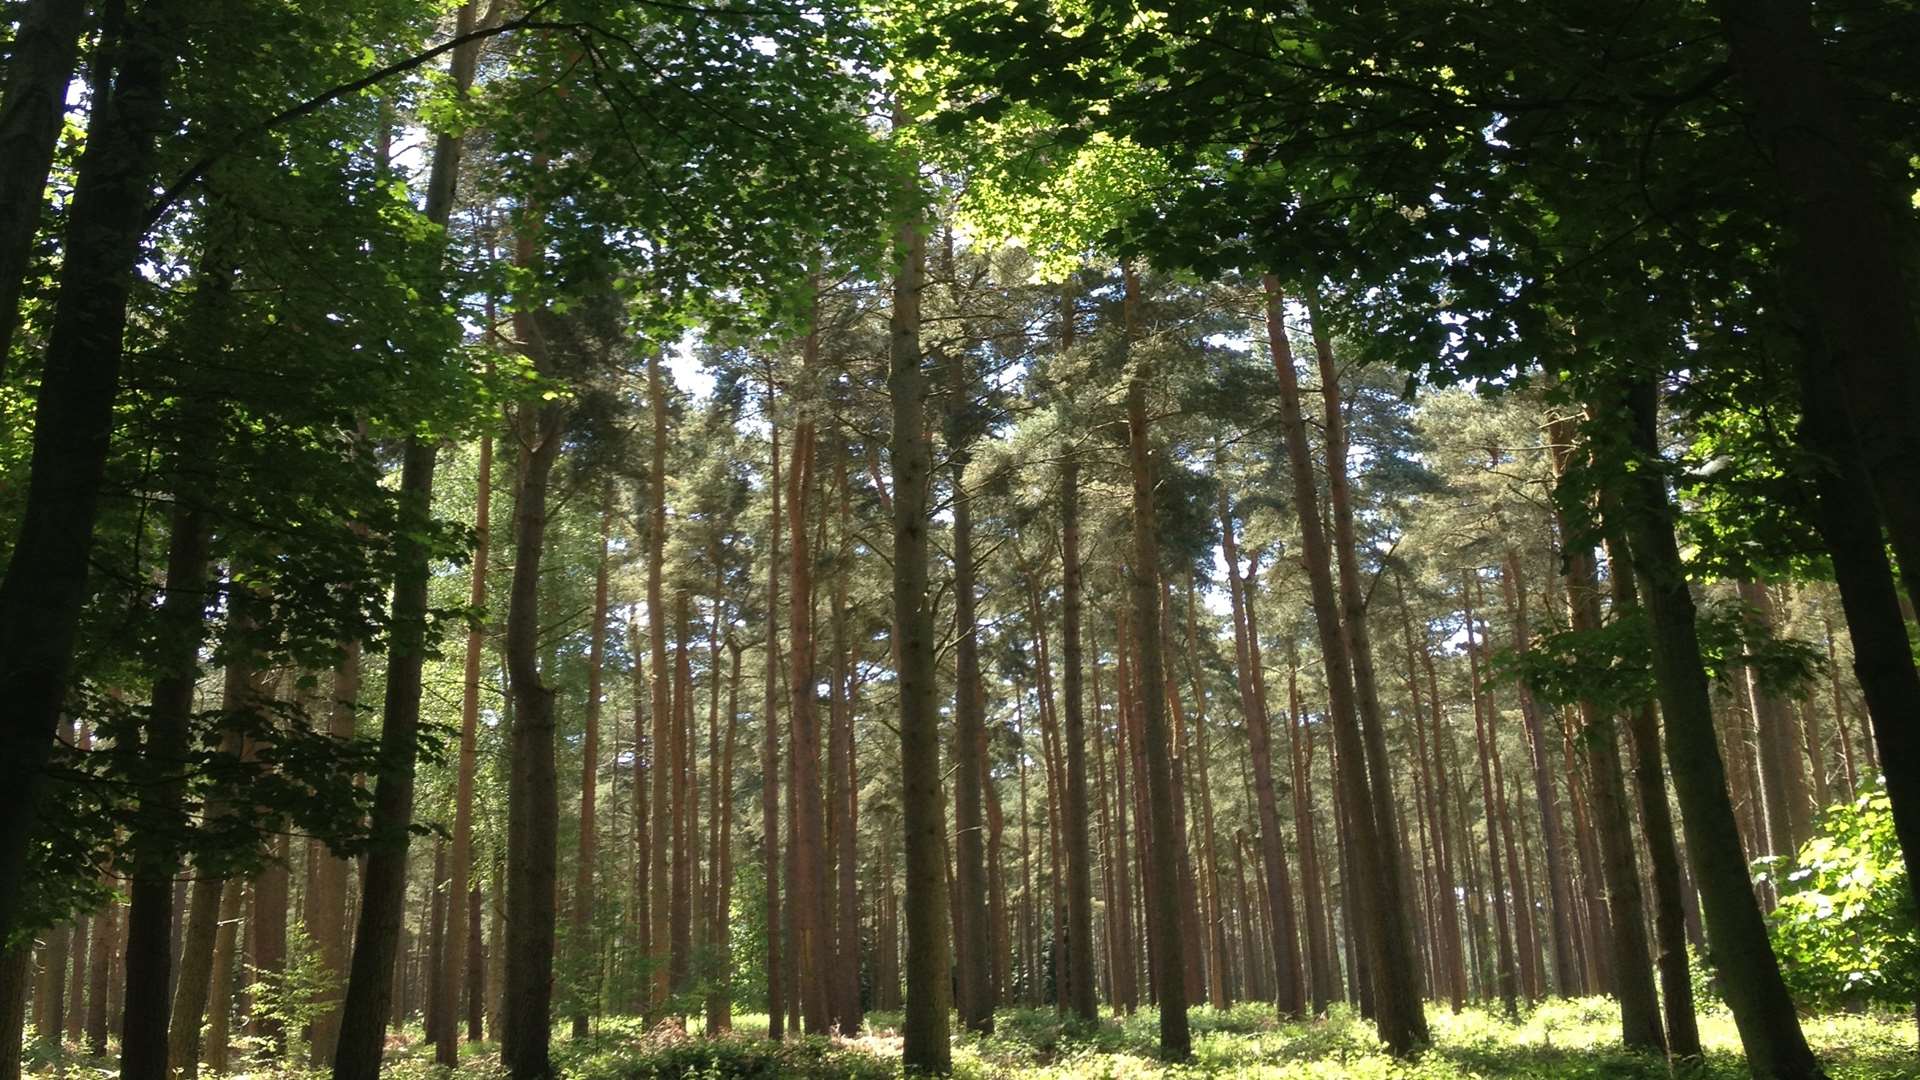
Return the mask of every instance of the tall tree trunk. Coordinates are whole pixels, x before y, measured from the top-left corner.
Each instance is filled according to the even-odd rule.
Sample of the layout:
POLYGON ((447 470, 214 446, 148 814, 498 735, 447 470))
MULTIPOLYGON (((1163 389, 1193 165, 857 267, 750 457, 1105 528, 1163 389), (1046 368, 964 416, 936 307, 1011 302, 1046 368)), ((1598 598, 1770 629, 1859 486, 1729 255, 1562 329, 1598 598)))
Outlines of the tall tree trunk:
MULTIPOLYGON (((128 904, 124 1017, 122 1021, 121 1074, 139 1080, 166 1076, 172 959, 170 938, 174 915, 174 879, 181 864, 176 838, 144 839, 137 830, 131 839, 135 859, 128 904)), ((164 598, 157 616, 165 630, 158 639, 166 644, 156 663, 157 672, 142 753, 155 762, 176 762, 181 769, 189 747, 189 727, 209 593, 210 532, 207 514, 189 493, 175 498, 164 598)), ((184 777, 176 776, 150 790, 154 808, 179 814, 184 796, 184 777)))
MULTIPOLYGON (((511 1077, 529 1079, 550 1076, 551 1005, 556 922, 558 790, 555 757, 555 691, 544 683, 539 666, 540 602, 539 578, 548 521, 547 501, 551 470, 560 450, 566 419, 565 405, 553 401, 520 415, 513 522, 514 560, 506 628, 506 656, 513 706, 509 784, 505 962, 501 1059, 511 1077)), ((521 264, 531 263, 530 236, 523 232, 521 264)), ((521 341, 538 340, 535 333, 520 333, 521 341)), ((520 316, 531 323, 533 312, 520 316)))
MULTIPOLYGON (((1745 688, 1756 726, 1756 746, 1761 782, 1761 801, 1764 808, 1766 849, 1769 855, 1792 857, 1811 833, 1811 808, 1799 737, 1791 703, 1761 685, 1759 672, 1749 666, 1744 673, 1745 688)), ((1753 633, 1772 634, 1775 621, 1774 605, 1764 585, 1748 580, 1737 582, 1738 595, 1746 609, 1745 617, 1753 633)))
POLYGON ((715 968, 720 974, 706 1000, 706 1030, 709 1035, 732 1030, 731 1010, 732 998, 730 948, 731 889, 733 876, 731 838, 733 813, 731 793, 738 725, 742 646, 729 635, 728 644, 731 656, 731 673, 728 681, 726 729, 717 782, 725 791, 720 801, 719 838, 714 856, 715 894, 712 919, 709 924, 709 943, 714 952, 715 968))
MULTIPOLYGON (((306 926, 313 943, 317 960, 331 980, 320 1002, 322 1009, 313 1019, 311 1034, 311 1059, 315 1068, 324 1068, 334 1059, 340 1027, 342 998, 349 962, 346 928, 349 880, 349 861, 318 844, 312 872, 307 883, 306 926)), ((345 642, 334 670, 328 713, 329 734, 341 739, 351 739, 357 726, 357 704, 362 680, 361 669, 363 646, 359 641, 345 642)))
MULTIPOLYGON (((767 629, 762 726, 762 842, 764 887, 766 900, 764 934, 767 952, 767 1005, 770 1039, 782 1039, 785 1010, 781 933, 779 813, 779 678, 778 619, 780 543, 782 526, 779 428, 770 424, 769 502, 770 506, 767 584, 767 629)), ((769 377, 767 390, 770 403, 774 388, 769 377)))
MULTIPOLYGON (((1589 700, 1579 702, 1582 729, 1580 742, 1591 780, 1590 794, 1602 858, 1602 870, 1611 920, 1612 968, 1615 995, 1621 1003, 1622 1040, 1628 1047, 1664 1053, 1667 1047, 1661 1022, 1634 849, 1614 719, 1589 700)), ((1601 628, 1600 593, 1591 544, 1574 540, 1561 554, 1573 631, 1595 633, 1601 628)), ((1555 418, 1549 428, 1556 485, 1563 483, 1575 447, 1572 418, 1555 418)), ((1577 532, 1561 511, 1561 535, 1573 538, 1577 532)))
MULTIPOLYGON (((1838 391, 1810 356, 1802 358, 1800 376, 1804 410, 1799 439, 1816 459, 1810 468, 1816 487, 1817 524, 1830 555, 1853 646, 1853 668, 1866 700, 1874 737, 1864 740, 1870 763, 1877 743, 1897 836, 1910 865, 1920 859, 1920 722, 1920 670, 1916 669, 1881 531, 1864 496, 1869 483, 1843 427, 1838 391)), ((1846 720, 1840 709, 1836 671, 1834 692, 1836 724, 1845 730, 1846 720)), ((1910 887, 1920 899, 1920 877, 1910 876, 1910 887)))
POLYGON ((1509 900, 1503 873, 1498 820, 1499 812, 1491 760, 1495 751, 1487 718, 1492 703, 1485 702, 1479 662, 1480 638, 1473 606, 1473 596, 1477 571, 1469 569, 1462 590, 1467 636, 1466 648, 1470 664, 1470 689, 1474 714, 1483 805, 1483 818, 1487 840, 1497 951, 1496 981, 1504 1010, 1511 1017, 1517 1013, 1515 955, 1509 927, 1509 900))
POLYGON ((834 457, 834 484, 838 499, 840 558, 834 577, 832 597, 834 715, 831 722, 829 753, 832 835, 835 851, 835 930, 832 1023, 843 1036, 858 1033, 862 1022, 860 992, 861 948, 857 834, 859 811, 859 789, 855 758, 853 688, 851 684, 852 646, 848 595, 854 524, 847 473, 850 448, 843 434, 834 457))
POLYGON ((67 88, 75 72, 81 35, 86 23, 87 5, 69 0, 30 0, 22 6, 11 45, 5 86, 0 92, 0 168, 0 380, 5 380, 7 359, 18 322, 18 306, 45 200, 45 188, 62 127, 67 88))
POLYGON ((1353 665, 1335 591, 1331 559, 1322 522, 1292 354, 1283 323, 1283 302, 1277 277, 1265 277, 1268 337, 1280 389, 1281 420, 1303 540, 1302 553, 1308 572, 1321 649, 1328 673, 1330 708, 1338 755, 1348 767, 1339 788, 1347 804, 1347 833, 1359 875, 1359 887, 1352 890, 1374 973, 1385 973, 1376 1016, 1380 1036, 1394 1054, 1406 1054, 1427 1041, 1426 1021, 1417 993, 1410 932, 1393 883, 1397 876, 1387 834, 1382 835, 1367 775, 1366 756, 1355 697, 1353 665))
MULTIPOLYGON (((992 983, 991 915, 989 909, 984 836, 983 795, 986 782, 984 757, 979 750, 984 741, 984 706, 979 665, 971 505, 964 479, 970 451, 966 445, 949 448, 952 467, 953 562, 956 630, 955 655, 954 755, 955 881, 959 900, 954 912, 959 1018, 964 1028, 984 1035, 993 1032, 994 989, 992 983)), ((952 408, 957 416, 963 415, 972 392, 960 358, 953 358, 952 408)))
MULTIPOLYGON (((672 832, 671 822, 661 827, 672 802, 676 770, 673 756, 675 719, 667 647, 669 619, 663 589, 667 521, 665 507, 667 423, 668 411, 660 350, 651 350, 647 360, 647 388, 652 430, 648 492, 646 598, 650 660, 653 673, 650 698, 652 717, 649 757, 653 830, 648 842, 651 987, 648 1012, 656 1015, 664 1009, 670 989, 670 970, 675 960, 671 946, 672 879, 670 875, 672 832)), ((769 897, 775 895, 775 878, 768 876, 769 897)))
MULTIPOLYGON (((1064 810, 1068 924, 1066 930, 1069 981, 1068 1000, 1072 1014, 1086 1022, 1097 1019, 1092 922, 1092 887, 1087 780, 1086 724, 1083 714, 1083 659, 1082 634, 1083 587, 1080 551, 1080 523, 1079 460, 1069 457, 1062 465, 1060 503, 1062 519, 1061 543, 1063 575, 1062 629, 1064 709, 1063 716, 1067 774, 1066 805, 1064 810)), ((1072 306, 1071 299, 1063 300, 1063 347, 1071 348, 1072 306)), ((1025 823, 1023 810, 1023 851, 1025 823)))
POLYGON ((1888 209, 1906 200, 1880 182, 1857 129, 1846 87, 1832 71, 1808 0, 1769 0, 1748 4, 1720 0, 1714 4, 1730 48, 1730 60, 1752 107, 1751 123, 1768 150, 1765 156, 1787 197, 1783 215, 1794 241, 1788 248, 1800 287, 1794 295, 1807 309, 1838 386, 1837 399, 1861 466, 1886 525, 1909 598, 1920 600, 1920 436, 1912 418, 1920 411, 1920 379, 1912 370, 1920 352, 1920 328, 1912 295, 1912 275, 1888 209))
MULTIPOLYGON (((1685 889, 1660 757, 1659 730, 1654 704, 1649 700, 1628 712, 1629 742, 1641 821, 1648 854, 1654 905, 1655 961, 1659 977, 1668 1048, 1673 1057, 1686 1060, 1702 1056, 1687 948, 1685 889)), ((1602 508, 1611 571, 1610 578, 1616 615, 1621 617, 1639 607, 1634 569, 1618 530, 1618 514, 1606 499, 1602 508)))
POLYGON ((924 218, 916 208, 902 219, 895 247, 902 260, 894 281, 890 325, 888 390, 892 405, 893 600, 896 635, 899 639, 898 684, 906 914, 906 1010, 903 1025, 903 1063, 907 1069, 936 1074, 950 1073, 949 1022, 949 948, 943 912, 946 820, 942 787, 932 613, 928 595, 929 490, 932 466, 925 411, 927 388, 920 343, 921 304, 925 278, 924 218))
MULTIPOLYGON (((816 437, 813 422, 803 417, 796 423, 786 483, 788 526, 790 536, 789 677, 789 803, 794 842, 792 854, 794 881, 789 899, 793 928, 794 970, 799 976, 799 1002, 806 1033, 827 1035, 832 1027, 830 974, 833 952, 826 907, 825 838, 821 789, 817 684, 812 620, 814 608, 812 577, 814 554, 809 527, 816 437)), ((804 344, 803 368, 811 368, 818 354, 818 329, 810 329, 804 344)))
POLYGON ((227 1074, 231 1051, 231 1026, 236 984, 241 919, 245 889, 236 880, 223 892, 212 954, 211 977, 207 1007, 208 1019, 202 1054, 209 1070, 218 1075, 227 1074))
MULTIPOLYGON (((1146 403, 1146 374, 1137 370, 1131 374, 1126 399, 1132 491, 1132 537, 1130 592, 1135 644, 1138 654, 1138 692, 1143 714, 1142 729, 1149 816, 1150 880, 1149 931, 1155 944, 1155 968, 1159 1013, 1159 1048, 1163 1057, 1181 1061, 1191 1055, 1178 888, 1180 859, 1185 839, 1177 832, 1163 664, 1160 619, 1159 552, 1155 506, 1155 486, 1146 403)), ((1127 270, 1127 340, 1135 339, 1134 316, 1136 286, 1131 269, 1127 270)))
MULTIPOLYGON (((392 972, 404 916, 408 840, 411 820, 431 572, 428 547, 414 538, 430 521, 436 445, 417 434, 406 440, 399 494, 409 524, 401 536, 399 568, 395 575, 381 744, 383 766, 377 772, 372 823, 376 843, 364 863, 360 909, 333 1070, 334 1080, 373 1080, 379 1073, 384 1040, 383 1025, 393 997, 392 972)), ((450 132, 437 136, 427 188, 425 217, 442 228, 451 220, 463 140, 450 132)), ((478 41, 454 49, 449 73, 455 92, 463 95, 473 81, 479 49, 478 41)), ((455 35, 469 34, 476 26, 475 4, 469 0, 458 10, 455 35)))
POLYGON ((22 1075, 27 1006, 32 980, 32 941, 22 941, 0 952, 0 1080, 18 1080, 22 1075))
MULTIPOLYGON (((95 1057, 105 1056, 110 1013, 108 1001, 115 952, 118 944, 118 904, 111 903, 104 906, 95 917, 92 935, 94 945, 90 958, 87 1009, 84 1027, 84 1045, 88 1054, 95 1057)), ((0 997, 0 1007, 6 1007, 4 997, 0 997)), ((4 1029, 0 1027, 0 1035, 4 1035, 4 1029)))
MULTIPOLYGON (((578 848, 569 912, 571 944, 576 958, 576 975, 590 970, 598 949, 592 939, 592 925, 597 848, 596 806, 600 740, 600 720, 609 584, 608 550, 612 519, 610 500, 602 509, 595 569, 595 582, 588 657, 587 696, 584 713, 578 848)), ((576 996, 571 1024, 573 1038, 585 1038, 589 1032, 589 1017, 584 996, 576 996)))
MULTIPOLYGON (((477 764, 477 742, 482 658, 485 646, 485 628, 476 622, 469 626, 463 654, 462 702, 459 734, 453 830, 450 857, 450 895, 459 900, 472 891, 474 798, 477 764)), ((490 569, 493 442, 490 432, 481 435, 476 468, 474 525, 476 541, 469 573, 468 607, 479 613, 486 610, 488 595, 487 575, 490 569)), ((459 1001, 461 987, 469 981, 468 966, 477 962, 477 956, 470 955, 469 940, 477 928, 468 926, 466 903, 455 903, 448 931, 448 949, 442 974, 448 1001, 459 1001)), ((449 1067, 458 1066, 457 1024, 447 1024, 435 1044, 435 1063, 449 1067)))
MULTIPOLYGON (((59 286, 35 409, 32 452, 26 489, 0 593, 0 655, 7 657, 0 693, 12 710, 0 733, 0 927, 15 928, 42 780, 66 694, 82 608, 88 596, 89 560, 118 392, 128 296, 140 258, 160 135, 173 124, 166 102, 191 5, 175 0, 152 0, 137 7, 117 45, 118 64, 112 87, 95 106, 68 209, 59 286)), ((165 997, 144 1013, 135 1041, 135 1065, 164 1069, 165 997)), ((31 132, 46 122, 29 116, 35 93, 20 96, 21 124, 31 132)), ((9 64, 10 74, 52 88, 49 79, 9 64)), ((24 199, 29 218, 38 218, 38 190, 24 199)), ((7 192, 8 211, 22 207, 21 192, 7 192)), ((142 970, 165 991, 165 971, 142 970)), ((8 153, 6 168, 32 171, 8 153)), ((63 81, 53 108, 64 109, 63 81)))
MULTIPOLYGON (((1257 694, 1253 669, 1258 648, 1250 639, 1258 634, 1247 609, 1247 582, 1241 575, 1235 524, 1224 486, 1218 500, 1236 645, 1237 681, 1253 770, 1262 857, 1268 902, 1267 920, 1271 930, 1274 968, 1277 974, 1276 1004, 1282 1017, 1298 1017, 1306 1001, 1298 978, 1298 936, 1292 913, 1284 841, 1281 829, 1272 753, 1271 725, 1264 700, 1257 694)), ((1325 941, 1315 942, 1309 928, 1309 969, 1314 988, 1314 1007, 1316 1016, 1325 1009, 1324 991, 1325 941)), ((1293 777, 1296 801, 1301 793, 1298 775, 1293 777)), ((1302 846, 1303 876, 1307 849, 1302 846)), ((1303 884, 1310 891, 1314 886, 1310 880, 1303 884)), ((1296 806, 1296 822, 1302 820, 1296 806)))
MULTIPOLYGON (((1541 711, 1524 684, 1518 690, 1528 747, 1536 802, 1541 821, 1541 835, 1549 886, 1551 941, 1555 987, 1561 995, 1572 995, 1578 985, 1573 945, 1572 895, 1558 804, 1554 794, 1545 733, 1542 729, 1541 711)), ((1528 596, 1517 553, 1510 549, 1506 552, 1502 586, 1513 626, 1513 649, 1523 654, 1529 647, 1528 596)))
POLYGON ((1665 722, 1666 758, 1682 810, 1688 853, 1698 882, 1721 985, 1735 1019, 1749 1063, 1756 1076, 1780 1080, 1824 1077, 1805 1039, 1767 936, 1765 923, 1750 887, 1726 785, 1725 771, 1713 733, 1711 702, 1695 624, 1695 611, 1674 533, 1674 513, 1661 471, 1650 466, 1658 460, 1657 391, 1650 379, 1629 386, 1624 399, 1599 415, 1601 422, 1625 425, 1642 468, 1628 470, 1620 496, 1635 569, 1641 579, 1652 628, 1651 656, 1665 722))
POLYGON ((1382 963, 1374 965, 1376 996, 1395 999, 1383 1012, 1409 1016, 1420 1041, 1425 1039, 1424 1007, 1418 979, 1411 898, 1406 885, 1405 853, 1398 841, 1405 835, 1397 819, 1367 620, 1367 590, 1358 565, 1358 546, 1348 479, 1348 447, 1337 369, 1328 332, 1319 311, 1316 293, 1310 289, 1305 295, 1321 380, 1329 497, 1340 585, 1341 623, 1350 655, 1355 704, 1364 738, 1365 763, 1377 835, 1384 846, 1379 850, 1379 905, 1386 918, 1378 921, 1384 937, 1382 963))

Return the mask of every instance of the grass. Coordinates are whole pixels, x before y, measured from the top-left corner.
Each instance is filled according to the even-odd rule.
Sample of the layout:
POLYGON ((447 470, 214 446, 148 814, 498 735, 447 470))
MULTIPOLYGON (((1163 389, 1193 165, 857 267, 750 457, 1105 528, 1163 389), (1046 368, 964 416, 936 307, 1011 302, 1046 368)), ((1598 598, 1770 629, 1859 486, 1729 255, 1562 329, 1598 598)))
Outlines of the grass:
MULTIPOLYGON (((1341 1007, 1324 1021, 1280 1024, 1263 1004, 1192 1010, 1193 1058, 1172 1066, 1157 1059, 1157 1016, 1151 1009, 1086 1025, 1066 1022, 1050 1009, 1003 1009, 992 1036, 956 1036, 953 1059, 959 1080, 1185 1080, 1207 1077, 1283 1080, 1402 1078, 1406 1080, 1730 1080, 1748 1076, 1731 1017, 1714 1007, 1700 1015, 1706 1059, 1672 1069, 1662 1059, 1628 1053, 1617 1045, 1617 1010, 1606 998, 1549 1001, 1512 1020, 1476 1008, 1454 1015, 1443 1007, 1429 1007, 1434 1044, 1412 1061, 1396 1061, 1384 1053, 1369 1024, 1341 1007)), ((556 1027, 553 1056, 562 1075, 579 1080, 877 1080, 898 1075, 899 1014, 874 1013, 859 1038, 764 1041, 765 1016, 738 1015, 732 1035, 710 1040, 620 1017, 597 1020, 592 1037, 576 1041, 556 1027)), ((1833 1080, 1920 1079, 1920 1057, 1912 1015, 1862 1012, 1805 1018, 1805 1030, 1833 1080)), ((413 1031, 392 1041, 383 1075, 406 1080, 451 1080, 413 1031)), ((63 1065, 67 1076, 111 1076, 111 1062, 55 1053, 44 1045, 29 1053, 28 1076, 52 1076, 63 1065)), ((495 1080, 502 1077, 495 1046, 483 1043, 464 1046, 458 1080, 495 1080)), ((303 1078, 319 1074, 265 1068, 241 1075, 303 1078)))

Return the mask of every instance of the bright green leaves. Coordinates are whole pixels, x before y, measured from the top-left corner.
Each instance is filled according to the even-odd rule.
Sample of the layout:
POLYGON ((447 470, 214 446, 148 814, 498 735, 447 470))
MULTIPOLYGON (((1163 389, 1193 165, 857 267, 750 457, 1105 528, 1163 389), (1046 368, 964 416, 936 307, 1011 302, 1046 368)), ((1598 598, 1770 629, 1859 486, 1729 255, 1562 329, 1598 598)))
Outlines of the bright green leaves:
POLYGON ((1779 860, 1775 880, 1782 896, 1771 918, 1773 939, 1783 972, 1798 1001, 1810 1005, 1842 1007, 1873 1003, 1906 1010, 1920 993, 1920 923, 1906 865, 1895 834, 1889 799, 1883 788, 1867 790, 1852 803, 1833 806, 1822 815, 1820 833, 1805 844, 1791 861, 1779 860))

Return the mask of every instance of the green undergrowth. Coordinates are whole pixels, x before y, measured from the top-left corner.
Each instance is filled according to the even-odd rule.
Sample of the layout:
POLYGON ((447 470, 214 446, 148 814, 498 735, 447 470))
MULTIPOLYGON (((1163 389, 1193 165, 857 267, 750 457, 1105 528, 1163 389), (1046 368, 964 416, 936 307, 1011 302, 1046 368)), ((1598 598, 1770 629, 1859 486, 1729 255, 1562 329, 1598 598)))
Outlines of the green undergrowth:
MULTIPOLYGON (((1157 1015, 1151 1009, 1090 1024, 1068 1021, 1049 1009, 1003 1009, 997 1014, 994 1034, 955 1036, 954 1063, 957 1080, 1191 1080, 1210 1077, 1279 1080, 1402 1078, 1413 1080, 1732 1080, 1748 1076, 1734 1024, 1722 1008, 1711 1006, 1700 1015, 1705 1060, 1669 1066, 1660 1058, 1627 1052, 1618 1045, 1617 1008, 1603 997, 1545 1002, 1512 1020, 1478 1008, 1456 1014, 1430 1005, 1433 1044, 1410 1062, 1386 1055, 1368 1023, 1340 1006, 1324 1021, 1280 1024, 1266 1005, 1192 1009, 1193 1057, 1175 1066, 1157 1056, 1157 1015)), ((573 1039, 562 1023, 554 1032, 553 1061, 560 1075, 575 1080, 882 1080, 899 1075, 899 1014, 874 1013, 858 1038, 765 1040, 765 1016, 737 1016, 733 1033, 710 1039, 621 1017, 596 1019, 588 1038, 573 1039)), ((1920 1055, 1911 1013, 1863 1012, 1804 1017, 1805 1030, 1833 1080, 1920 1079, 1920 1055)), ((391 1039, 382 1076, 405 1080, 505 1080, 493 1043, 464 1044, 458 1073, 436 1066, 416 1030, 391 1039)), ((112 1076, 111 1061, 56 1055, 43 1046, 28 1053, 28 1076, 51 1076, 112 1076)), ((235 1076, 308 1079, 326 1074, 261 1064, 235 1076)))

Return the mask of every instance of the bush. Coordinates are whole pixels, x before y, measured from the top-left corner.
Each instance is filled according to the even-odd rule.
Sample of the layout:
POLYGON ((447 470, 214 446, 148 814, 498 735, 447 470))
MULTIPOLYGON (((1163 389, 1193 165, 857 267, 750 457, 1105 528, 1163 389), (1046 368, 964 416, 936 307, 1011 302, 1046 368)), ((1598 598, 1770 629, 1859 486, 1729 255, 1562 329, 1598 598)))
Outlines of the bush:
MULTIPOLYGON (((709 1040, 661 1030, 640 1040, 615 1046, 589 1045, 577 1059, 560 1062, 564 1074, 577 1080, 885 1080, 895 1075, 892 1063, 863 1050, 836 1045, 823 1038, 807 1038, 775 1043, 762 1038, 731 1036, 709 1040)), ((555 1043, 555 1058, 565 1055, 565 1044, 555 1043)))
POLYGON ((1920 926, 1906 865, 1894 831, 1889 799, 1883 789, 1867 791, 1852 803, 1833 806, 1823 816, 1821 833, 1806 843, 1779 879, 1782 896, 1771 918, 1774 945, 1790 988, 1802 1005, 1855 1006, 1868 1002, 1909 1008, 1920 994, 1920 926))

